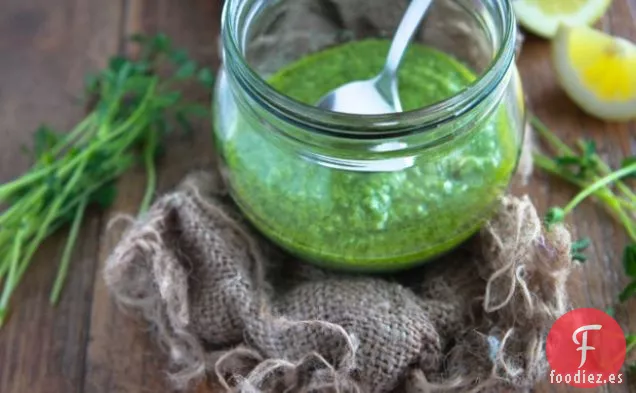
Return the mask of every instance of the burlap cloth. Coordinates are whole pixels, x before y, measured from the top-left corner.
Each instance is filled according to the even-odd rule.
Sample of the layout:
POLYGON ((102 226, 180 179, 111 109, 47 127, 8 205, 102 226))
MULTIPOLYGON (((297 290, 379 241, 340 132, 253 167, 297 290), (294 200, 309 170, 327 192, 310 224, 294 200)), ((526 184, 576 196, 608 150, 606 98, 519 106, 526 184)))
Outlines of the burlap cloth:
MULTIPOLYGON (((551 323, 569 309, 565 284, 572 267, 569 232, 559 225, 547 232, 529 198, 503 197, 492 220, 471 240, 453 253, 406 274, 380 277, 342 274, 321 270, 294 259, 267 242, 246 223, 229 200, 215 170, 190 175, 175 191, 160 198, 145 216, 133 222, 106 263, 105 279, 116 301, 143 314, 168 352, 175 386, 184 387, 208 375, 218 379, 227 390, 241 392, 431 392, 444 391, 471 392, 528 391, 546 373, 545 340, 551 323)), ((253 55, 277 49, 282 62, 294 47, 306 49, 321 39, 319 15, 324 9, 295 9, 303 20, 282 22, 270 34, 296 27, 295 41, 272 39, 255 40, 253 55), (301 32, 313 31, 313 42, 303 41, 310 36, 301 32)), ((400 17, 405 2, 400 0, 390 14, 368 10, 364 24, 347 16, 347 8, 340 7, 340 21, 353 29, 376 25, 379 30, 388 19, 400 17)), ((300 0, 294 4, 312 7, 319 3, 363 7, 367 3, 357 0, 320 2, 300 0)), ((474 40, 466 26, 451 26, 449 35, 474 40)), ((519 170, 526 177, 533 166, 526 148, 519 170)))
POLYGON ((143 314, 167 349, 174 368, 173 381, 180 387, 209 374, 216 376, 227 389, 243 392, 343 392, 526 391, 542 378, 546 370, 545 339, 549 326, 568 309, 565 283, 571 268, 569 231, 558 226, 546 232, 529 198, 502 197, 496 216, 465 246, 442 259, 401 276, 383 277, 336 274, 302 263, 274 248, 243 222, 215 177, 208 172, 191 175, 177 190, 159 199, 147 215, 133 223, 106 263, 105 280, 117 301, 143 314))

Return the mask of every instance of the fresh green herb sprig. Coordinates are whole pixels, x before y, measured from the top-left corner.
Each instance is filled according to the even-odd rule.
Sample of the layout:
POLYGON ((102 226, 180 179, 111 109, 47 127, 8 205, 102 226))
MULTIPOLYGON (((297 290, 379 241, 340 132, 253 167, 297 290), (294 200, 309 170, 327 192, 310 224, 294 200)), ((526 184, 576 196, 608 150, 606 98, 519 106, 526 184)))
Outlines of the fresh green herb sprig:
POLYGON ((151 37, 138 35, 131 39, 140 47, 140 55, 135 59, 118 56, 111 58, 106 68, 86 81, 87 115, 70 132, 58 133, 47 127, 41 127, 35 134, 34 146, 30 152, 35 162, 28 172, 16 179, 0 186, 0 327, 6 318, 11 297, 27 270, 34 255, 46 238, 67 224, 71 224, 50 299, 53 304, 58 301, 87 208, 94 205, 104 209, 113 203, 116 193, 114 180, 138 162, 144 165, 147 176, 147 184, 140 212, 146 211, 151 203, 156 183, 155 159, 160 151, 162 138, 174 128, 191 129, 190 120, 193 116, 205 116, 208 112, 204 106, 186 100, 182 95, 182 83, 194 81, 209 90, 212 86, 214 77, 209 69, 201 67, 187 56, 186 52, 174 48, 167 36, 161 34, 151 37))
POLYGON ((631 157, 623 161, 623 166, 615 171, 597 155, 594 143, 590 141, 578 140, 578 153, 563 142, 536 117, 531 117, 531 123, 533 127, 557 156, 553 158, 535 151, 534 156, 535 165, 547 172, 557 176, 582 189, 565 207, 555 207, 550 209, 545 217, 548 225, 559 222, 586 198, 595 197, 608 212, 619 221, 628 234, 632 242, 636 243, 636 195, 623 179, 636 175, 636 163, 631 157))
MULTIPOLYGON (((593 142, 581 140, 577 143, 578 152, 571 148, 563 142, 536 117, 531 117, 532 126, 557 156, 553 158, 537 152, 533 153, 535 164, 540 168, 567 181, 582 189, 565 207, 553 207, 548 210, 545 219, 547 226, 560 222, 584 200, 589 197, 594 197, 624 228, 630 238, 630 242, 623 251, 623 264, 626 275, 630 278, 630 282, 619 295, 619 301, 623 302, 636 295, 636 195, 626 182, 628 178, 636 176, 636 157, 629 157, 622 161, 621 168, 614 170, 598 156, 593 142)), ((589 246, 589 239, 584 240, 573 243, 572 250, 573 259, 580 261, 587 260, 582 250, 589 246)), ((628 352, 636 347, 636 335, 627 333, 626 338, 628 352)), ((636 371, 636 364, 631 364, 628 369, 636 371)))

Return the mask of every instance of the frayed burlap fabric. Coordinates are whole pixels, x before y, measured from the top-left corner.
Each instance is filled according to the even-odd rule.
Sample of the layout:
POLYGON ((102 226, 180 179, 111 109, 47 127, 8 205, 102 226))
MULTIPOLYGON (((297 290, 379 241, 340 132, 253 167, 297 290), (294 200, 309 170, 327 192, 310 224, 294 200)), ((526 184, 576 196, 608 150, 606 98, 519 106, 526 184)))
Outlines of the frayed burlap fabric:
POLYGON ((176 191, 159 199, 146 216, 133 223, 108 260, 104 277, 117 302, 142 313, 156 330, 156 335, 169 351, 175 383, 183 387, 205 376, 217 378, 226 390, 240 392, 470 392, 527 391, 544 376, 547 366, 544 352, 546 334, 553 321, 568 310, 565 282, 571 270, 570 234, 559 225, 546 232, 532 203, 526 198, 504 197, 495 216, 472 241, 448 256, 402 276, 382 277, 337 274, 307 265, 275 249, 244 223, 225 195, 216 177, 203 173, 190 176, 176 191))

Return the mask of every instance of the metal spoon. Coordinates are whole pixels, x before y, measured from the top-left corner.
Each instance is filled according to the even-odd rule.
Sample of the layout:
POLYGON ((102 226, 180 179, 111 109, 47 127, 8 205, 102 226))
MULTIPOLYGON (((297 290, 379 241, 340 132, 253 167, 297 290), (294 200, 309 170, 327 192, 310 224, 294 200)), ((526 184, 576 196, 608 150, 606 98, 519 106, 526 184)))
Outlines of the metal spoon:
POLYGON ((384 68, 377 77, 367 80, 351 82, 337 88, 326 95, 317 103, 318 107, 329 111, 357 114, 379 114, 401 112, 402 108, 399 97, 397 82, 397 71, 404 54, 412 37, 419 26, 432 0, 412 0, 401 21, 392 42, 384 68))

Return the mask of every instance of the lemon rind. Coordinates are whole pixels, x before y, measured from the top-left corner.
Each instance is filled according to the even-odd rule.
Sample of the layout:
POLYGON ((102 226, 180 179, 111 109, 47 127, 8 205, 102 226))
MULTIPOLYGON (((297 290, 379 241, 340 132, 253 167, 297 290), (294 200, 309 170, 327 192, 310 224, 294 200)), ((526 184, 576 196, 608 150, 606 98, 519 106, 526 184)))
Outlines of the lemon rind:
MULTIPOLYGON (((591 1, 585 5, 576 13, 567 15, 551 16, 543 12, 537 7, 523 0, 517 0, 513 2, 513 7, 517 19, 520 24, 529 31, 537 35, 548 39, 555 37, 560 24, 566 24, 572 26, 591 25, 597 22, 605 13, 611 4, 611 0, 600 0, 597 2, 591 1)), ((562 0, 553 0, 557 2, 562 0)))
POLYGON ((562 24, 558 29, 552 45, 552 52, 555 71, 558 79, 562 87, 568 96, 584 111, 590 115, 604 120, 625 121, 636 119, 636 99, 625 101, 605 101, 598 98, 596 94, 585 87, 581 81, 577 70, 570 65, 567 47, 569 38, 573 28, 562 24))

